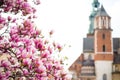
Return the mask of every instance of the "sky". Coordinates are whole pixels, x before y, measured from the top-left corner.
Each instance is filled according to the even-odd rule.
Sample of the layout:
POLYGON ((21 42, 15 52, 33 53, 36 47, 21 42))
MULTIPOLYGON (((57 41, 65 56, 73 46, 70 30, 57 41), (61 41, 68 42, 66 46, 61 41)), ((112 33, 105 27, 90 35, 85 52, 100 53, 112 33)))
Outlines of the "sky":
MULTIPOLYGON (((41 4, 38 8, 38 13, 36 14, 40 17, 39 18, 36 22, 39 26, 38 26, 43 32, 47 32, 51 30, 54 30, 54 34, 53 36, 54 40, 60 43, 60 44, 64 44, 66 45, 63 51, 62 55, 64 55, 68 57, 69 59, 68 61, 70 66, 72 62, 79 57, 82 52, 83 42, 83 38, 86 37, 87 32, 88 34, 89 22, 89 16, 92 10, 92 5, 90 4, 94 1, 92 0, 41 0, 41 4), (71 47, 69 46, 70 44, 71 46, 71 47)), ((111 17, 111 26, 113 30, 113 37, 120 37, 120 8, 120 0, 99 0, 100 4, 102 4, 107 12, 111 17)))

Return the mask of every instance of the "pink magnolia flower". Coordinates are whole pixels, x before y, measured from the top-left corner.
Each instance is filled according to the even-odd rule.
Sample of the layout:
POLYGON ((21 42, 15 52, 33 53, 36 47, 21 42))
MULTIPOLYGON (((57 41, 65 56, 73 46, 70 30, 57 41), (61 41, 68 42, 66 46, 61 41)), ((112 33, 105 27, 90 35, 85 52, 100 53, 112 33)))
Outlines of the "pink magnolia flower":
POLYGON ((27 58, 27 56, 28 54, 24 52, 21 53, 21 58, 23 59, 27 58))
POLYGON ((44 44, 42 40, 43 39, 37 39, 33 42, 35 43, 35 47, 41 51, 45 50, 44 44))
POLYGON ((29 58, 25 58, 27 59, 23 59, 22 62, 24 66, 27 66, 31 64, 31 59, 29 58))
POLYGON ((23 73, 24 75, 28 75, 29 74, 28 69, 23 69, 23 73))
POLYGON ((60 52, 62 50, 62 46, 59 44, 57 44, 57 47, 60 52))
POLYGON ((7 71, 5 75, 6 76, 8 77, 11 76, 11 71, 7 71))
POLYGON ((29 14, 33 12, 33 9, 28 2, 24 2, 20 5, 22 5, 23 13, 23 15, 29 14))
POLYGON ((45 51, 39 55, 43 58, 48 58, 50 55, 51 54, 47 51, 45 51))
POLYGON ((46 72, 46 67, 44 65, 40 65, 36 70, 36 72, 37 72, 43 75, 43 74, 47 74, 43 72, 46 72))
POLYGON ((33 23, 29 20, 25 20, 23 24, 25 28, 26 28, 30 29, 33 25, 33 23))
POLYGON ((15 17, 12 21, 14 24, 16 22, 16 18, 15 17))
POLYGON ((12 19, 12 17, 8 16, 8 21, 11 21, 12 19))
POLYGON ((8 57, 8 59, 10 62, 10 63, 14 65, 16 62, 16 60, 12 57, 8 57))
MULTIPOLYGON (((25 79, 26 80, 69 80, 69 76, 67 76, 67 74, 64 70, 62 65, 59 60, 53 59, 55 58, 51 55, 54 54, 57 50, 58 52, 62 50, 62 46, 61 45, 54 42, 53 45, 50 40, 45 38, 41 31, 36 28, 34 24, 35 23, 34 20, 36 18, 36 14, 34 14, 36 11, 36 9, 29 1, 37 5, 41 3, 40 2, 39 0, 1 0, 0 9, 0 13, 2 14, 5 13, 9 15, 4 17, 6 17, 5 19, 1 14, 0 16, 0 30, 4 30, 2 28, 6 27, 5 31, 1 31, 3 32, 0 37, 0 54, 5 55, 3 54, 7 54, 8 55, 5 60, 3 59, 0 61, 0 80, 9 80, 12 78, 13 80, 17 80, 17 79, 21 80, 25 79), (13 14, 15 16, 10 16, 13 14), (1 69, 2 67, 3 69, 2 71, 1 69)), ((54 31, 53 30, 48 33, 51 35, 52 35, 54 31)))
POLYGON ((5 74, 4 76, 1 72, 0 75, 0 79, 3 80, 10 80, 8 79, 7 78, 5 74))
POLYGON ((2 60, 1 63, 1 67, 5 67, 6 68, 10 66, 11 65, 9 61, 7 60, 2 60))
POLYGON ((39 59, 41 58, 36 58, 34 61, 34 63, 36 68, 40 66, 41 65, 43 65, 43 62, 39 59))
POLYGON ((53 52, 53 50, 49 45, 48 50, 51 55, 53 52))
POLYGON ((36 35, 40 35, 41 33, 41 31, 40 30, 36 30, 36 35))

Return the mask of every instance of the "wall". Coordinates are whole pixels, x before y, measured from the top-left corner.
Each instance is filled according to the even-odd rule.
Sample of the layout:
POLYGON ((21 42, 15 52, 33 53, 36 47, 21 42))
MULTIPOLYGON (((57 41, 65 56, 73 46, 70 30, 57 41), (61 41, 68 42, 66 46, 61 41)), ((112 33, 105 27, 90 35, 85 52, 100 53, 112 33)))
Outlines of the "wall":
POLYGON ((95 65, 96 75, 96 80, 103 80, 103 75, 106 74, 107 76, 107 80, 112 80, 112 73, 111 75, 112 71, 112 61, 95 61, 95 65))

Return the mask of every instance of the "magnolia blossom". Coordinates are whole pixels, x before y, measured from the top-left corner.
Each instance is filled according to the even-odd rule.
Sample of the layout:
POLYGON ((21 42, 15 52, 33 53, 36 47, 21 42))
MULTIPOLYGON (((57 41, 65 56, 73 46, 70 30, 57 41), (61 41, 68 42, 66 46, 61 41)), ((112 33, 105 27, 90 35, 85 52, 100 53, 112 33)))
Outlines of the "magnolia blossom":
MULTIPOLYGON (((49 41, 49 39, 46 39, 41 32, 41 30, 38 30, 35 25, 34 20, 37 17, 34 15, 36 11, 35 7, 30 4, 34 4, 36 5, 40 4, 40 1, 38 0, 1 0, 0 3, 0 32, 1 30, 0 37, 0 80, 68 80, 72 79, 70 77, 64 69, 62 65, 58 59, 57 60, 52 56, 55 52, 59 52, 62 50, 62 46, 61 45, 54 42, 49 41), (4 14, 8 14, 8 16, 4 16, 4 14), (4 59, 3 57, 4 55, 4 59)), ((49 33, 50 37, 53 33, 53 31, 50 31, 49 33)))

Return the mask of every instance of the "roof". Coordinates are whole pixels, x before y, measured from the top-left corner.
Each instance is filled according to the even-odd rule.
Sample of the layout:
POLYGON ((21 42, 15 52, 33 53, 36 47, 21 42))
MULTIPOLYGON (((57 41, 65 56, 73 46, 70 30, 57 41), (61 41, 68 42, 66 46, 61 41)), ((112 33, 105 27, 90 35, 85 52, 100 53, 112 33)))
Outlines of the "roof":
POLYGON ((120 54, 116 54, 115 56, 114 54, 114 59, 113 63, 116 64, 120 64, 120 54))
POLYGON ((120 38, 113 38, 113 50, 115 53, 118 49, 119 47, 120 49, 120 38))
POLYGON ((71 70, 75 70, 76 69, 75 65, 77 64, 78 65, 82 65, 82 61, 83 55, 81 54, 71 65, 69 68, 70 72, 71 70), (80 60, 80 58, 81 58, 81 59, 80 60))
POLYGON ((94 38, 92 37, 88 37, 90 38, 84 38, 83 41, 83 50, 84 54, 86 52, 93 52, 94 50, 94 38))
POLYGON ((100 9, 98 11, 96 15, 97 16, 106 16, 110 17, 105 10, 103 6, 103 4, 100 9))

